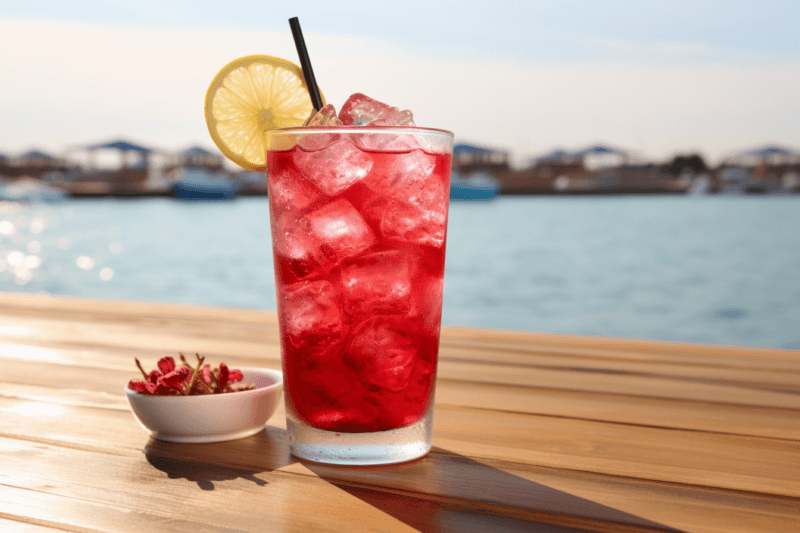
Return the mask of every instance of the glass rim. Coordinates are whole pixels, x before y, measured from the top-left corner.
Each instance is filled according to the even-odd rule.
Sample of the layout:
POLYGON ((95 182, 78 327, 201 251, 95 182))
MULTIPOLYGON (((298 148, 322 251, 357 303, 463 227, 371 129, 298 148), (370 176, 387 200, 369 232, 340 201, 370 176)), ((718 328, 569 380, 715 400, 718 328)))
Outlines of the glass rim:
POLYGON ((400 133, 422 135, 433 135, 454 138, 454 133, 448 130, 413 126, 292 126, 294 127, 277 128, 266 131, 267 136, 295 135, 300 134, 311 134, 334 133, 336 132, 348 134, 387 134, 391 133, 396 134, 400 133))

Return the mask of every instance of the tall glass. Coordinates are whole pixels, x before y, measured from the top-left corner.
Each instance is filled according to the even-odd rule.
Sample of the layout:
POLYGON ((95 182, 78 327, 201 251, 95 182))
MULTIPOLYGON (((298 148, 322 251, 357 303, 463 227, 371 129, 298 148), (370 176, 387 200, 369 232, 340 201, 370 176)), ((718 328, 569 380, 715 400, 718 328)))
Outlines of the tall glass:
POLYGON ((274 130, 268 133, 267 176, 289 439, 292 454, 308 460, 343 464, 380 464, 402 462, 422 456, 430 450, 433 398, 438 355, 453 134, 448 131, 405 127, 306 127, 274 130))

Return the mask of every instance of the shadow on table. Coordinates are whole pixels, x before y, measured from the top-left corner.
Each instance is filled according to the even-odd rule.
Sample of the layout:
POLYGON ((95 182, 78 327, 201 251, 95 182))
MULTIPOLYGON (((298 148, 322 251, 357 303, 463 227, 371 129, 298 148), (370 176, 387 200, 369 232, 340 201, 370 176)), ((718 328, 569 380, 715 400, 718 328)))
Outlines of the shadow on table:
POLYGON ((144 450, 148 462, 172 478, 183 478, 196 483, 201 490, 215 490, 215 482, 243 479, 264 487, 268 482, 257 477, 259 473, 270 472, 298 462, 325 481, 422 533, 445 531, 538 531, 548 533, 592 531, 679 531, 648 520, 536 482, 440 448, 433 448, 432 452, 419 460, 394 466, 352 467, 326 465, 300 460, 290 455, 286 431, 269 425, 265 431, 251 437, 227 442, 204 444, 177 444, 150 440, 144 450))
POLYGON ((374 467, 341 467, 301 461, 305 466, 330 483, 423 533, 446 531, 489 531, 567 533, 594 531, 652 531, 673 532, 677 530, 607 506, 544 485, 435 446, 428 455, 418 460, 399 465, 374 467))
POLYGON ((264 487, 268 482, 257 477, 259 473, 275 470, 298 461, 289 454, 288 440, 285 430, 269 426, 267 430, 246 438, 223 442, 198 444, 188 444, 165 442, 150 438, 143 451, 147 460, 155 468, 164 472, 172 479, 186 479, 197 484, 201 490, 215 490, 215 482, 243 479, 264 487))

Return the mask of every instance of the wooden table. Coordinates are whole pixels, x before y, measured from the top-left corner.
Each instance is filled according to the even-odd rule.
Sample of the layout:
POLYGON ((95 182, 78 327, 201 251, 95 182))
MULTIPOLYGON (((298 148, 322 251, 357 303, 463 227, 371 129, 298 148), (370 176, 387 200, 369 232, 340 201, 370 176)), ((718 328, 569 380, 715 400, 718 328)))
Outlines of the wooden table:
POLYGON ((134 356, 151 368, 161 356, 193 351, 232 365, 280 368, 276 316, 265 312, 0 294, 0 532, 300 531, 633 531, 800 532, 800 352, 707 346, 454 328, 443 328, 432 452, 422 459, 398 466, 350 468, 304 463, 289 455, 282 405, 262 434, 226 443, 183 445, 152 441, 133 418, 122 391, 128 380, 137 376, 134 356))

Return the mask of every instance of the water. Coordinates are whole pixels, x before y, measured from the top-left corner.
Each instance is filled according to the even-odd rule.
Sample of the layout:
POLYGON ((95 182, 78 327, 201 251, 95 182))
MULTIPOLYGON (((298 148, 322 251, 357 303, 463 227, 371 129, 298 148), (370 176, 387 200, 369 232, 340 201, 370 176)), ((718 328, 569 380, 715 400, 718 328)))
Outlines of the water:
POLYGON ((800 348, 800 197, 660 197, 509 198, 483 205, 454 205, 449 228, 448 267, 446 281, 446 323, 552 332, 740 345, 800 348))
MULTIPOLYGON (((443 324, 535 331, 800 349, 800 197, 656 197, 503 197, 490 202, 458 202, 451 205, 449 226, 443 324)), ((0 291, 37 293, 96 298, 138 300, 275 310, 275 300, 266 198, 245 198, 230 202, 190 203, 166 199, 116 200, 80 200, 44 206, 0 205, 0 291)))

